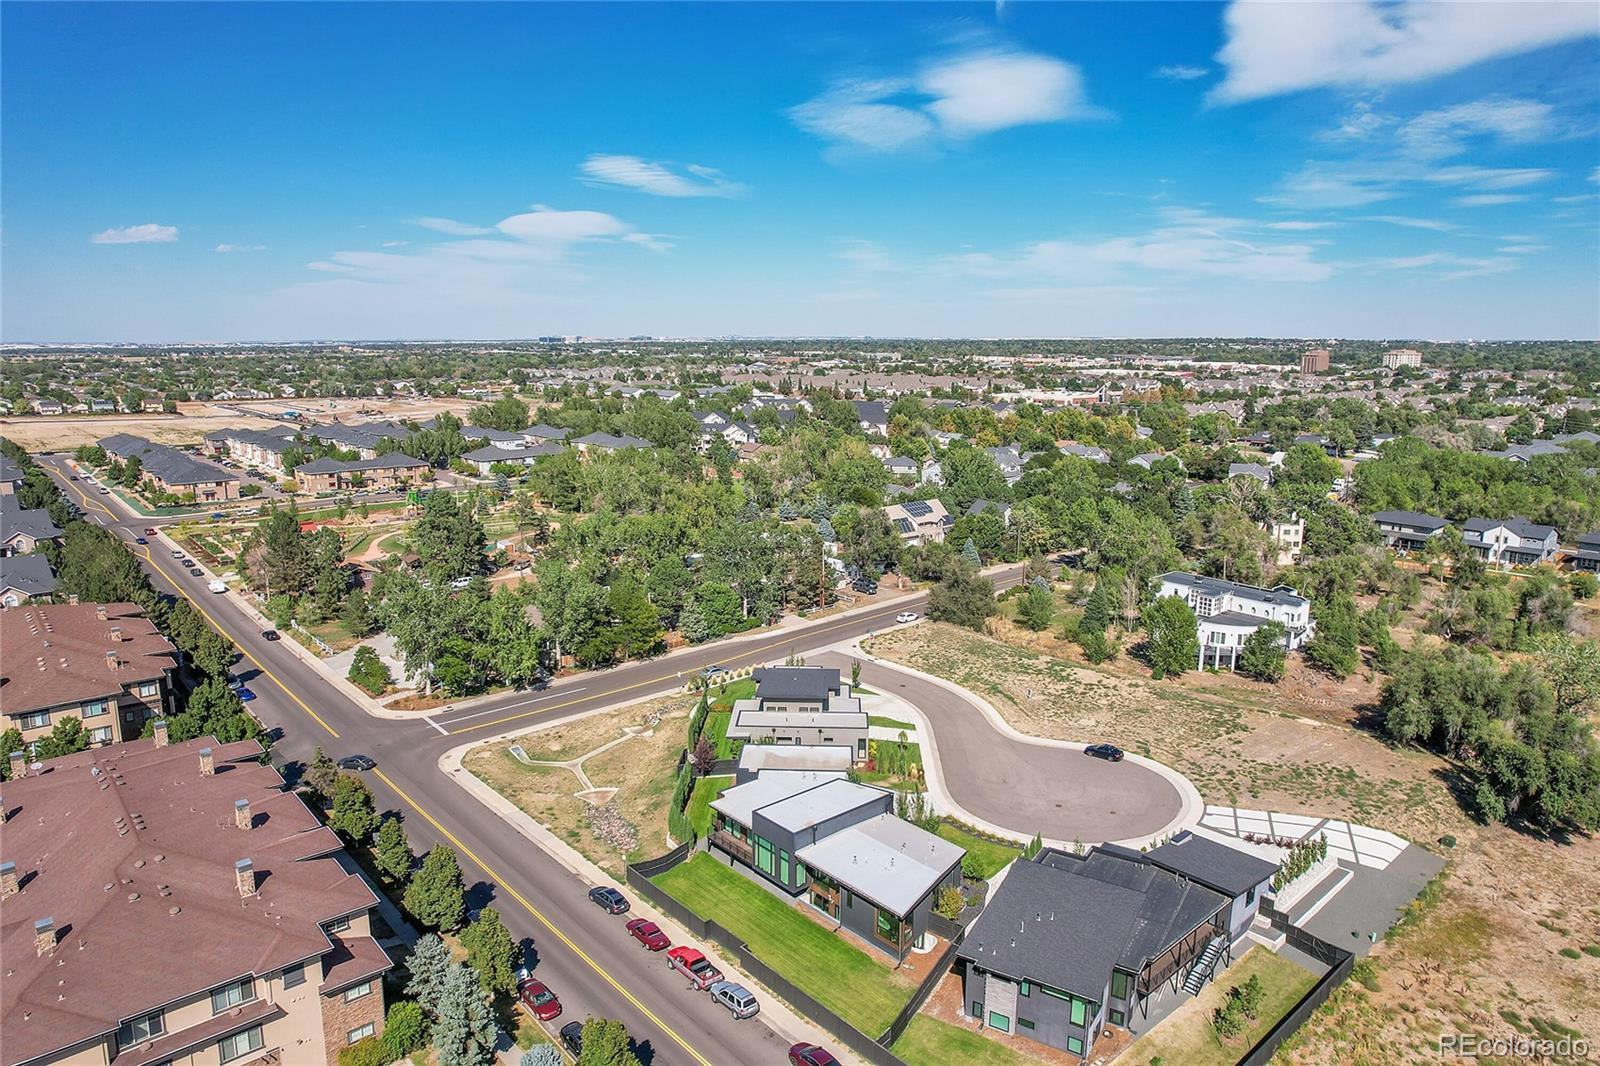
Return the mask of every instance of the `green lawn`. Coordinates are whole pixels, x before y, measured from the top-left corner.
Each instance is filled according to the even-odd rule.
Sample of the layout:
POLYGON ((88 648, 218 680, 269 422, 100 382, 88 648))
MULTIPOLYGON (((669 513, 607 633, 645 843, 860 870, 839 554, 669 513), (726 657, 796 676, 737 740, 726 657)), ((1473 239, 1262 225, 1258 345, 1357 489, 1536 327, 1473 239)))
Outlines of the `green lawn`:
POLYGON ((890 1049, 911 1066, 945 1066, 950 1063, 960 1063, 966 1066, 1031 1066, 1039 1061, 1019 1053, 997 1039, 993 1039, 919 1013, 890 1049))
POLYGON ((710 690, 710 697, 713 707, 720 707, 731 710, 733 703, 739 700, 753 698, 756 692, 756 682, 749 677, 721 685, 713 686, 710 690))
POLYGON ((657 885, 698 914, 709 916, 746 942, 752 952, 811 996, 864 1033, 874 1036, 884 1031, 915 990, 911 982, 761 888, 706 853, 701 853, 654 879, 657 885))
POLYGON ((982 876, 986 880, 992 877, 1020 853, 1021 848, 1015 845, 997 842, 985 837, 978 836, 956 823, 946 819, 940 822, 936 830, 938 836, 965 849, 971 855, 975 856, 981 865, 982 876))
POLYGON ((1241 959, 1206 986, 1192 1001, 1182 1004, 1166 1021, 1134 1044, 1123 1057, 1127 1063, 1145 1066, 1159 1059, 1163 1063, 1181 1063, 1185 1066, 1231 1066, 1313 986, 1318 978, 1291 961, 1258 946, 1250 949, 1241 959), (1212 1012, 1224 1002, 1229 988, 1244 984, 1252 974, 1259 975, 1267 991, 1258 1017, 1240 1036, 1224 1045, 1211 1024, 1212 1012))
MULTIPOLYGON (((869 726, 904 730, 913 734, 917 728, 915 724, 883 716, 871 715, 869 719, 869 726)), ((863 690, 857 689, 858 694, 863 690)))
POLYGON ((697 834, 703 838, 709 830, 713 813, 709 805, 725 789, 732 786, 735 779, 731 776, 716 776, 697 779, 687 807, 687 815, 697 834))
POLYGON ((709 715, 704 728, 703 734, 709 741, 713 749, 715 758, 719 760, 734 758, 733 746, 726 736, 731 720, 731 713, 712 710, 709 715))

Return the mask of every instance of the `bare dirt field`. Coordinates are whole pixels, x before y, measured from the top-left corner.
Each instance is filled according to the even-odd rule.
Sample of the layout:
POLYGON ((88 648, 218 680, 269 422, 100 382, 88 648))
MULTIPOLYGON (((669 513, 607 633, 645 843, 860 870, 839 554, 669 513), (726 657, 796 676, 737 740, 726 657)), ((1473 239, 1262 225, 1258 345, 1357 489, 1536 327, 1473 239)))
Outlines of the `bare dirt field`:
POLYGON ((446 410, 462 416, 472 405, 461 400, 383 400, 350 398, 222 403, 180 403, 178 415, 154 413, 110 416, 0 417, 0 433, 31 452, 70 450, 120 432, 142 436, 159 444, 182 445, 198 443, 205 434, 227 428, 260 428, 284 424, 277 416, 286 410, 297 410, 314 421, 424 420, 446 410))
POLYGON ((693 701, 682 695, 642 702, 616 711, 482 745, 468 753, 462 765, 570 845, 610 873, 622 878, 628 860, 659 855, 671 848, 666 825, 678 755, 684 744, 687 716, 693 701), (648 728, 652 715, 661 715, 651 735, 634 737, 585 762, 584 769, 596 788, 617 790, 603 806, 596 806, 577 796, 584 786, 570 769, 527 766, 508 753, 512 744, 520 744, 530 760, 572 761, 622 735, 625 727, 648 728))

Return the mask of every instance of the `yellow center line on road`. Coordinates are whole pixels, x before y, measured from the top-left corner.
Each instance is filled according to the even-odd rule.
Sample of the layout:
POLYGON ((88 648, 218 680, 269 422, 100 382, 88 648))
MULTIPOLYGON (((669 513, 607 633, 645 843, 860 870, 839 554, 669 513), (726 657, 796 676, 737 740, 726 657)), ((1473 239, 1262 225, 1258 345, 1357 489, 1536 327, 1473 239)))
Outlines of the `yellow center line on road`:
POLYGON ((686 1051, 700 1066, 711 1066, 708 1060, 680 1035, 638 999, 495 870, 479 857, 379 768, 374 768, 373 773, 485 873, 491 880, 515 900, 642 1014, 686 1051))

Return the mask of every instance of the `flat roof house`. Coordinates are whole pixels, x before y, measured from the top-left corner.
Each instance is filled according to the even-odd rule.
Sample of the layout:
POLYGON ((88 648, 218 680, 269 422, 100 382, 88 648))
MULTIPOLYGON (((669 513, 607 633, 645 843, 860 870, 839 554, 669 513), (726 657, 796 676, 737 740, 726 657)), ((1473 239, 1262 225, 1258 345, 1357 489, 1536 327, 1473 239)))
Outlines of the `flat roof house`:
POLYGON ((1285 646, 1288 651, 1298 648, 1314 635, 1315 623, 1309 613, 1309 601, 1287 586, 1278 586, 1270 590, 1225 580, 1180 572, 1161 574, 1158 596, 1178 596, 1189 604, 1197 617, 1200 646, 1197 668, 1212 666, 1234 669, 1238 655, 1246 639, 1264 624, 1274 620, 1286 628, 1285 646))
POLYGON ((818 667, 785 667, 758 668, 751 674, 757 685, 755 697, 734 702, 727 737, 750 744, 846 746, 855 753, 856 762, 866 760, 869 729, 868 716, 837 669, 818 667))
POLYGON ((1147 855, 1111 844, 1096 847, 1083 856, 1046 848, 1032 861, 1016 861, 956 952, 964 989, 963 1012, 983 1026, 1030 1038, 1088 1061, 1107 1026, 1128 1027, 1137 1016, 1147 1017, 1152 997, 1197 993, 1220 965, 1231 961, 1233 944, 1249 929, 1276 868, 1273 864, 1193 834, 1183 834, 1147 855))
POLYGON ((926 933, 937 889, 959 884, 963 849, 894 816, 890 791, 851 782, 838 771, 764 770, 751 782, 731 788, 711 804, 716 819, 708 842, 733 860, 739 860, 791 896, 803 896, 806 902, 878 949, 901 960, 926 933))
POLYGON ((239 476, 212 464, 196 459, 178 450, 129 434, 114 434, 98 442, 100 447, 117 460, 124 462, 136 457, 140 462, 143 479, 153 481, 160 490, 181 496, 192 495, 195 500, 210 502, 239 499, 239 476))
POLYGON ((951 521, 944 504, 938 499, 925 500, 913 500, 886 506, 882 511, 905 544, 913 546, 942 542, 951 521))
POLYGON ((1430 540, 1443 532, 1450 525, 1446 519, 1404 509, 1375 512, 1371 518, 1384 538, 1388 547, 1399 552, 1416 552, 1424 550, 1430 540))
POLYGON ((251 740, 223 745, 209 736, 170 746, 160 737, 67 755, 4 785, 4 806, 11 812, 0 838, 0 949, 6 972, 0 987, 0 1066, 164 1065, 335 1064, 341 1049, 383 1029, 383 975, 392 964, 371 933, 369 912, 377 901, 334 833, 315 818, 251 740))
POLYGON ((63 716, 78 717, 93 743, 102 744, 137 739, 147 719, 176 712, 172 697, 172 676, 177 666, 177 650, 132 603, 86 604, 28 604, 0 609, 0 714, 6 726, 18 728, 27 743, 43 738, 63 716))
POLYGON ((1461 524, 1463 542, 1488 562, 1503 567, 1530 565, 1553 559, 1559 546, 1557 532, 1552 526, 1540 525, 1518 516, 1499 520, 1473 517, 1461 524))

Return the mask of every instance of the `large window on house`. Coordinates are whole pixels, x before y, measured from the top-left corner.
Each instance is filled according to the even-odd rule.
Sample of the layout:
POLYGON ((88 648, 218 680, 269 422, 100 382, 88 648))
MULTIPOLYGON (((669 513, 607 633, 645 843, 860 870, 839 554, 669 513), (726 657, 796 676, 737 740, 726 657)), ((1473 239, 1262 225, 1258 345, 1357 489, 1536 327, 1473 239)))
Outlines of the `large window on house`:
POLYGON ((84 719, 105 715, 109 710, 109 703, 105 700, 100 700, 83 703, 79 706, 84 719))
POLYGON ((1129 974, 1114 970, 1111 983, 1111 993, 1114 999, 1127 999, 1129 984, 1129 974))
POLYGON ((50 724, 50 716, 48 711, 20 715, 16 717, 19 729, 25 729, 42 728, 50 724))
POLYGON ((373 991, 373 982, 369 980, 368 982, 348 988, 341 994, 344 1002, 351 1002, 371 995, 373 991))
POLYGON ((1082 1054, 1083 1050, 1083 1043, 1081 1039, 1069 1035, 1066 1039, 1067 1050, 1071 1053, 1076 1054, 1082 1054))
POLYGON ((754 850, 757 868, 770 876, 774 874, 775 866, 774 854, 775 850, 772 843, 757 835, 754 839, 754 850))
POLYGON ((214 990, 211 994, 211 1005, 214 1015, 255 999, 253 978, 245 978, 214 990))
POLYGON ((164 1012, 157 1010, 146 1015, 123 1022, 119 1027, 117 1037, 119 1050, 123 1050, 163 1035, 165 1031, 164 1020, 164 1012))
POLYGON ((790 882, 790 854, 785 850, 780 849, 778 853, 779 857, 778 870, 779 880, 787 886, 790 882))
POLYGON ((1010 1032, 1010 1019, 1004 1015, 997 1012, 991 1011, 988 1015, 987 1021, 989 1026, 1003 1032, 1010 1032))
POLYGON ((218 1044, 220 1063, 227 1063, 259 1049, 263 1046, 263 1036, 262 1029, 259 1025, 222 1039, 218 1044))
POLYGON ((902 920, 895 914, 879 906, 876 911, 874 932, 879 939, 895 947, 899 947, 902 925, 902 920))
POLYGON ((1074 997, 1071 1002, 1070 1017, 1072 1024, 1081 1026, 1085 1024, 1087 1019, 1087 1010, 1088 1004, 1084 1000, 1074 997))
POLYGON ((373 1036, 375 1032, 375 1023, 369 1022, 359 1027, 351 1030, 347 1031, 347 1044, 354 1044, 367 1037, 373 1036))

